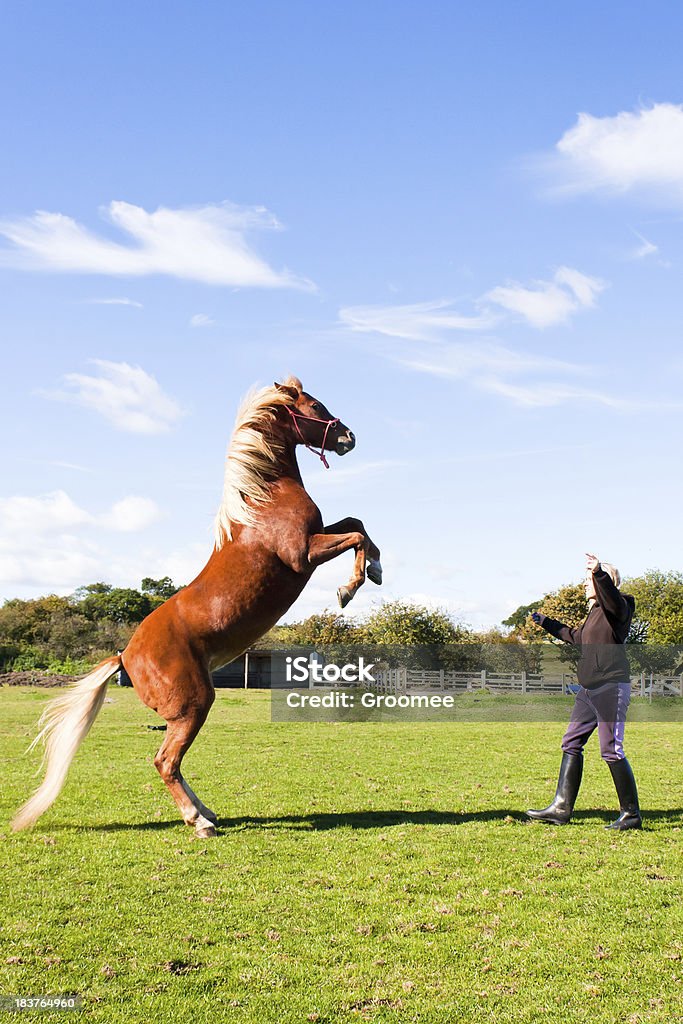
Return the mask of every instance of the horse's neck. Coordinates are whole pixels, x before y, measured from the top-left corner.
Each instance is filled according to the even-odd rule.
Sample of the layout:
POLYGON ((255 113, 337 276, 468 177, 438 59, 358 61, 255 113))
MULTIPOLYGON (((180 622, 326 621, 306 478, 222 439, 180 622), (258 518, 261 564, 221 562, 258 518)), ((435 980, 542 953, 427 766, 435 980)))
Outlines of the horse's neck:
POLYGON ((296 445, 292 443, 287 443, 282 454, 278 460, 276 479, 291 480, 303 487, 303 481, 299 467, 296 452, 296 445))

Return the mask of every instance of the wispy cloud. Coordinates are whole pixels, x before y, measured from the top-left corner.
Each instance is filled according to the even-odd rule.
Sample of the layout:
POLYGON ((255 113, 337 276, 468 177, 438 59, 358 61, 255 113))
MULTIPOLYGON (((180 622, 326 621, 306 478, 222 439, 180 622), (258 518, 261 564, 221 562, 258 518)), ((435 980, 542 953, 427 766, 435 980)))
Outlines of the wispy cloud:
POLYGON ((527 460, 531 457, 546 455, 566 454, 570 452, 593 450, 597 448, 606 447, 606 445, 593 441, 588 443, 566 445, 538 446, 521 449, 503 449, 491 451, 470 452, 444 458, 440 458, 439 463, 443 465, 452 465, 493 461, 522 459, 527 460))
POLYGON ((58 468, 66 469, 80 472, 91 473, 93 469, 79 464, 58 460, 49 460, 48 464, 58 468))
POLYGON ((75 404, 95 411, 101 415, 117 429, 128 432, 144 434, 158 434, 169 430, 181 417, 183 413, 178 403, 164 392, 155 378, 138 366, 101 360, 90 360, 100 373, 91 375, 72 373, 66 374, 63 379, 64 387, 60 390, 41 392, 46 397, 75 404))
POLYGON ((471 344, 442 341, 441 345, 419 350, 418 354, 405 350, 396 356, 400 362, 409 367, 440 376, 456 379, 468 378, 482 374, 499 374, 514 375, 544 371, 552 371, 566 373, 584 373, 588 370, 582 366, 553 358, 517 351, 496 343, 483 341, 471 344))
POLYGON ((307 476, 312 486, 317 487, 321 485, 334 487, 344 485, 353 480, 359 480, 373 478, 390 469, 404 468, 408 465, 405 461, 390 459, 385 459, 346 466, 340 465, 336 462, 330 464, 332 470, 314 473, 307 476))
POLYGON ((114 298, 95 298, 84 300, 85 303, 90 304, 104 305, 123 306, 138 308, 143 308, 143 303, 126 297, 116 297, 114 298))
POLYGON ((571 267, 561 266, 555 272, 551 281, 537 280, 528 285, 512 282, 494 288, 474 301, 477 312, 468 314, 458 311, 451 300, 440 300, 404 305, 370 305, 346 307, 339 310, 339 323, 355 332, 374 333, 401 339, 426 342, 441 340, 446 332, 485 332, 501 325, 510 314, 522 317, 534 327, 542 328, 566 322, 575 313, 594 306, 597 297, 606 286, 605 282, 571 267))
POLYGON ((597 295, 605 288, 605 283, 596 278, 586 275, 575 269, 562 266, 556 271, 552 281, 536 281, 530 287, 516 282, 494 288, 484 298, 525 319, 534 327, 543 328, 566 322, 575 313, 582 309, 594 307, 597 295))
POLYGON ((575 124, 563 134, 550 158, 543 161, 543 167, 555 176, 561 190, 571 192, 601 191, 621 195, 636 190, 647 190, 674 200, 678 206, 683 200, 683 104, 657 103, 649 107, 631 111, 622 111, 613 116, 597 117, 587 113, 580 113, 575 124))
POLYGON ((657 254, 659 250, 658 246, 648 240, 638 232, 634 230, 634 234, 638 239, 640 244, 629 253, 629 258, 633 260, 639 260, 651 255, 657 254))
POLYGON ((443 378, 461 380, 480 390, 495 394, 521 406, 550 406, 568 402, 594 402, 613 408, 632 408, 633 404, 596 389, 567 381, 568 377, 589 376, 591 367, 533 352, 514 349, 488 337, 468 338, 470 332, 481 332, 496 324, 502 328, 520 316, 534 327, 541 328, 563 323, 576 312, 593 307, 598 296, 606 284, 571 267, 561 266, 550 281, 535 281, 530 286, 514 282, 493 289, 474 302, 479 311, 476 316, 459 314, 451 304, 443 301, 396 306, 377 306, 345 307, 339 311, 339 322, 348 329, 376 337, 377 350, 391 360, 414 370, 443 378), (492 312, 491 305, 500 307, 499 312, 492 312))
POLYGON ((423 341, 438 340, 445 330, 480 331, 490 329, 500 319, 492 311, 486 311, 473 315, 459 314, 448 299, 429 302, 394 306, 358 306, 342 308, 339 312, 340 323, 352 330, 359 332, 374 332, 392 337, 423 341))
POLYGON ((552 381, 536 381, 525 384, 519 384, 493 377, 480 377, 476 383, 483 390, 509 398, 518 405, 530 407, 550 407, 570 401, 579 401, 597 403, 611 408, 625 410, 636 406, 641 407, 643 403, 633 402, 626 399, 618 398, 603 392, 552 381))
POLYGON ((253 232, 280 229, 280 223, 264 207, 243 207, 227 202, 195 208, 170 209, 161 207, 152 212, 126 202, 114 201, 102 212, 112 225, 130 238, 127 245, 96 233, 64 214, 38 211, 29 217, 0 220, 0 233, 11 245, 0 253, 2 264, 22 269, 127 276, 161 274, 216 285, 243 287, 313 289, 311 282, 286 270, 276 271, 260 258, 249 244, 248 238, 253 232))
POLYGON ((209 327, 215 325, 215 320, 203 313, 199 313, 192 316, 189 323, 191 327, 196 328, 209 327))

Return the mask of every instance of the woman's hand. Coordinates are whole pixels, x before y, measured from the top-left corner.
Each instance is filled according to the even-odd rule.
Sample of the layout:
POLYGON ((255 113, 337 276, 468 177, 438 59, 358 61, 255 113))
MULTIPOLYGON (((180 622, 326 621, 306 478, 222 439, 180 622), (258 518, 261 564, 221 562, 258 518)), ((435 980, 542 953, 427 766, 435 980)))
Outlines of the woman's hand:
POLYGON ((586 553, 587 563, 587 571, 594 572, 600 568, 600 560, 594 554, 586 553))
POLYGON ((534 623, 540 626, 542 616, 538 611, 533 611, 530 616, 534 623))

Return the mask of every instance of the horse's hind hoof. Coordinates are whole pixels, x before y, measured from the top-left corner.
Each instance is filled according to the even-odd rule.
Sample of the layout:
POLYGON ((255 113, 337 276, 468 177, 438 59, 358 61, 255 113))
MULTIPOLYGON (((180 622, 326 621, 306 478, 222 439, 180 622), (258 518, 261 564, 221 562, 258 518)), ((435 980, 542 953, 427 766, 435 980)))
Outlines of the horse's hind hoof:
POLYGON ((380 561, 377 559, 372 559, 368 561, 366 568, 366 577, 372 582, 377 585, 382 585, 382 567, 380 561))
POLYGON ((351 600, 353 595, 346 586, 340 586, 337 591, 337 596, 339 604, 342 609, 346 607, 351 600))

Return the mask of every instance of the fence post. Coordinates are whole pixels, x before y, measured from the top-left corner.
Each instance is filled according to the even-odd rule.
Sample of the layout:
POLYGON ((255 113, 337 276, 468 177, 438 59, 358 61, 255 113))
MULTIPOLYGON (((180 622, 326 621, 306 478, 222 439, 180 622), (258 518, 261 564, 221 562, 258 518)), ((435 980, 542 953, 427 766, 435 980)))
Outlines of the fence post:
POLYGON ((485 690, 487 683, 487 676, 486 669, 481 670, 481 688, 485 690))
POLYGON ((527 694, 527 674, 524 669, 521 674, 521 690, 522 694, 527 694))

